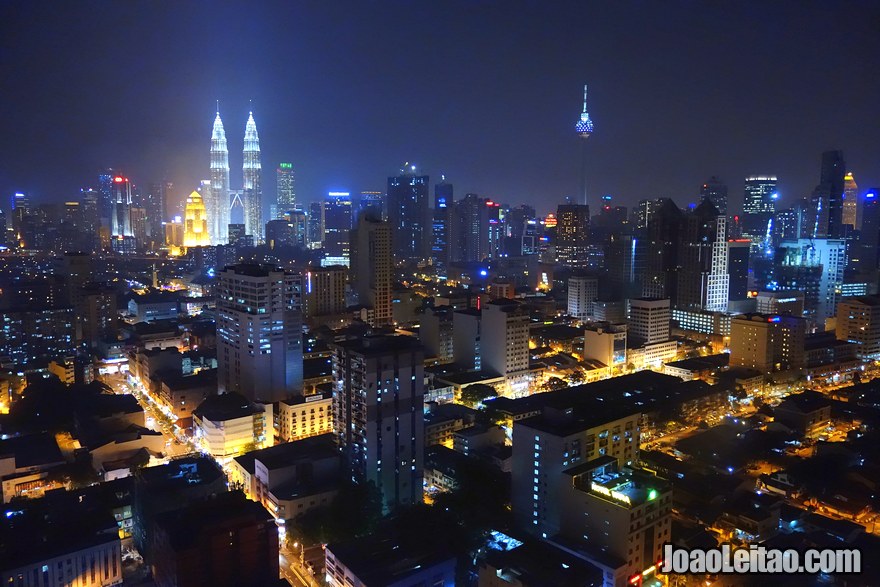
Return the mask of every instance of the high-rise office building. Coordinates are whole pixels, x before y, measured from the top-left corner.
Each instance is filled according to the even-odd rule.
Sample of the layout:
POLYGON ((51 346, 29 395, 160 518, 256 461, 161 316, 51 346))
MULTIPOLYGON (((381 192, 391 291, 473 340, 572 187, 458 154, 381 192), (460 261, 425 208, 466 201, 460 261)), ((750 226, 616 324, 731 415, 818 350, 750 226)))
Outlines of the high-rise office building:
POLYGON ((857 230, 861 230, 862 203, 858 199, 858 186, 851 172, 847 172, 844 177, 844 195, 842 217, 842 224, 846 224, 851 226, 857 230))
POLYGON ((503 252, 508 256, 514 257, 531 254, 536 251, 538 237, 536 215, 534 208, 527 205, 522 205, 511 209, 504 217, 504 239, 503 252))
POLYGON ((735 366, 748 367, 766 373, 773 371, 789 369, 798 369, 804 367, 804 344, 806 333, 806 322, 802 317, 788 315, 742 314, 731 319, 730 350, 730 365, 735 366))
POLYGON ((295 177, 292 163, 281 162, 278 166, 276 173, 276 180, 277 184, 276 191, 277 212, 279 217, 285 213, 294 209, 296 204, 295 189, 295 177))
POLYGON ((732 240, 727 243, 728 255, 728 259, 727 263, 729 276, 728 296, 729 300, 746 300, 748 293, 749 263, 750 243, 747 238, 746 239, 732 240))
POLYGON ((150 184, 144 199, 143 205, 147 212, 147 230, 150 241, 153 247, 161 245, 164 239, 164 231, 163 222, 167 220, 166 206, 168 194, 173 188, 173 183, 164 181, 150 184))
POLYGON ((265 226, 265 240, 270 249, 274 249, 280 246, 289 246, 293 245, 293 225, 286 219, 270 219, 265 226))
POLYGON ((628 338, 634 345, 643 344, 653 344, 669 340, 671 315, 669 299, 645 298, 630 299, 630 315, 627 333, 628 338))
POLYGON ((365 213, 360 219, 356 229, 352 231, 351 246, 351 274, 352 289, 357 295, 359 303, 368 308, 368 322, 374 326, 389 325, 392 321, 392 274, 393 270, 392 245, 392 231, 389 223, 365 213))
POLYGON ((352 226, 352 200, 349 192, 329 192, 323 203, 324 232, 323 243, 324 257, 322 261, 322 265, 350 265, 350 237, 352 226))
POLYGON ((184 214, 184 247, 190 247, 207 246, 211 245, 209 233, 209 219, 207 215, 206 207, 201 196, 197 191, 193 191, 187 199, 184 214))
POLYGON ((101 222, 101 226, 106 229, 106 233, 109 235, 112 206, 113 192, 113 178, 117 175, 113 169, 107 168, 102 171, 98 176, 99 210, 99 215, 101 222))
POLYGON ((219 280, 217 299, 217 351, 219 392, 238 392, 251 400, 265 403, 279 401, 302 390, 303 368, 302 349, 301 276, 267 265, 239 264, 227 267, 218 273, 219 280))
POLYGON ((676 299, 678 257, 680 251, 681 227, 683 214, 670 198, 661 198, 651 203, 646 228, 642 231, 645 236, 636 241, 637 256, 644 260, 644 270, 642 278, 642 297, 676 299))
POLYGON ((210 182, 207 189, 202 194, 208 211, 209 225, 209 233, 213 245, 226 245, 229 241, 228 226, 231 222, 230 213, 230 190, 228 149, 224 126, 220 117, 218 109, 213 126, 210 155, 210 182))
POLYGON ((435 185, 434 192, 434 204, 432 230, 431 258, 440 266, 445 267, 450 261, 450 252, 453 202, 454 204, 453 185, 446 182, 445 176, 441 175, 441 182, 435 185))
POLYGON ((111 203, 111 222, 110 233, 112 250, 120 254, 135 254, 138 245, 132 224, 132 194, 131 183, 128 178, 118 175, 113 178, 113 195, 111 203))
POLYGON ((576 268, 588 266, 589 224, 589 209, 588 205, 567 203, 557 206, 557 222, 556 251, 557 261, 564 266, 576 268))
POLYGON ((325 220, 324 215, 324 206, 323 202, 310 202, 308 209, 308 223, 307 234, 309 246, 313 248, 321 248, 324 241, 325 220))
POLYGON ((842 151, 827 151, 822 154, 820 178, 819 184, 813 192, 810 204, 809 220, 815 224, 812 233, 807 235, 815 238, 842 238, 846 236, 842 227, 842 222, 844 205, 845 173, 845 164, 842 151))
POLYGON ((252 112, 250 112, 245 131, 243 157, 243 186, 244 196, 245 222, 247 233, 253 236, 256 245, 263 241, 263 201, 259 137, 252 112))
POLYGON ((837 306, 836 339, 856 343, 858 357, 867 360, 875 360, 880 358, 880 297, 876 296, 844 297, 837 306))
POLYGON ((417 339, 404 336, 368 336, 355 340, 333 343, 334 413, 334 430, 352 475, 357 481, 373 483, 381 496, 383 507, 387 511, 399 506, 421 503, 423 487, 424 411, 424 353, 417 339))
POLYGON ((763 242, 766 236, 769 223, 775 211, 775 202, 778 197, 777 190, 777 178, 773 176, 752 176, 745 179, 742 227, 742 235, 750 239, 754 242, 763 242))
POLYGON ((576 275, 568 278, 567 305, 567 314, 581 320, 587 320, 593 316, 593 304, 598 299, 599 281, 596 276, 576 275))
POLYGON ((398 176, 388 178, 387 201, 387 217, 392 229, 393 247, 395 261, 418 261, 427 258, 432 234, 429 201, 429 176, 416 174, 416 166, 407 164, 398 176))
POLYGON ((462 199, 454 202, 453 206, 451 235, 453 244, 450 248, 451 261, 479 262, 488 257, 489 245, 489 221, 487 204, 488 200, 482 198, 475 194, 468 193, 462 199))
POLYGON ((11 196, 10 206, 12 221, 12 226, 15 231, 19 231, 24 221, 25 217, 31 214, 31 206, 30 199, 25 193, 17 192, 11 196))
POLYGON ((302 209, 295 209, 284 213, 283 218, 291 224, 292 238, 292 244, 302 248, 306 248, 308 243, 307 236, 307 215, 302 209))
POLYGON ((386 212, 385 193, 376 191, 361 191, 355 221, 366 213, 370 213, 375 218, 386 219, 386 212))
POLYGON ((811 319, 820 329, 824 329, 826 319, 834 316, 841 293, 846 265, 846 241, 842 239, 800 239, 781 243, 777 249, 774 260, 773 277, 773 289, 789 290, 799 290, 804 292, 805 316, 811 319))
POLYGON ((483 305, 482 316, 483 330, 481 354, 482 369, 492 371, 506 378, 512 389, 511 394, 515 396, 525 391, 524 386, 529 373, 529 313, 520 302, 508 299, 496 299, 483 305))
POLYGON ((728 190, 727 185, 722 182, 718 177, 712 176, 701 186, 700 193, 701 201, 708 201, 712 203, 719 212, 721 214, 726 216, 728 209, 728 190))
POLYGON ((345 312, 345 287, 348 268, 340 265, 335 266, 317 267, 309 268, 305 275, 304 296, 304 314, 308 320, 313 320, 317 317, 326 316, 336 316, 345 312))
POLYGON ((728 245, 726 237, 726 229, 727 217, 719 212, 711 201, 706 198, 697 208, 683 216, 679 244, 676 296, 672 304, 678 309, 706 310, 711 311, 726 311, 728 302, 729 277, 728 270, 728 245))
POLYGON ((862 205, 863 212, 861 221, 862 225, 860 240, 861 250, 859 271, 874 278, 880 256, 880 189, 873 188, 866 193, 862 205))
POLYGON ((670 198, 655 198, 653 199, 644 199, 639 201, 637 205, 632 211, 632 216, 634 228, 637 233, 646 231, 650 220, 656 211, 660 209, 670 198))

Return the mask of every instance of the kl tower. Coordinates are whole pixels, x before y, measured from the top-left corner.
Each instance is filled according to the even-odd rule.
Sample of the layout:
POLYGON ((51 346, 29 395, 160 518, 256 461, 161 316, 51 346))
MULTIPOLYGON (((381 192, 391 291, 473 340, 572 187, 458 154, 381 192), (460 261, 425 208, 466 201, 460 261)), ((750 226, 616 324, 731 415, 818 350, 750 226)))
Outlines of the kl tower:
POLYGON ((577 123, 575 128, 581 144, 581 194, 583 198, 583 204, 587 205, 586 172, 586 152, 585 148, 587 139, 590 137, 593 131, 593 123, 587 110, 587 86, 585 83, 584 87, 583 110, 577 123))

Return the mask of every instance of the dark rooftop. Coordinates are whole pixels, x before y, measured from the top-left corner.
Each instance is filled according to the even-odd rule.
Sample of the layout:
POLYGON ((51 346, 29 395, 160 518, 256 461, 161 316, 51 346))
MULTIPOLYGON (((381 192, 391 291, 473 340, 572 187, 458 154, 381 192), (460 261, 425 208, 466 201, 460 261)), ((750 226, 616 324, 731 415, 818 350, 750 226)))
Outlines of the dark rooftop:
POLYGON ((532 587, 598 587, 604 585, 602 569, 545 542, 531 539, 517 547, 506 551, 491 549, 487 551, 485 563, 495 568, 503 579, 532 587))
POLYGON ((167 385, 172 391, 196 388, 208 386, 216 386, 217 378, 217 369, 202 370, 195 374, 185 376, 181 374, 163 375, 161 379, 163 384, 167 385))
POLYGON ((259 264, 243 263, 241 264, 231 265, 224 268, 221 273, 224 272, 231 271, 238 275, 253 277, 268 277, 270 272, 279 272, 283 270, 280 267, 268 264, 259 264))
POLYGON ((376 539, 375 535, 344 543, 331 544, 326 547, 343 564, 365 585, 386 585, 395 584, 418 572, 422 572, 425 568, 444 563, 454 564, 454 554, 445 553, 427 548, 412 540, 405 541, 393 538, 376 539))
POLYGON ((538 337, 555 340, 571 340, 579 337, 583 337, 584 333, 583 329, 566 325, 558 324, 538 327, 531 330, 530 337, 538 337))
POLYGON ((240 394, 232 392, 208 397, 193 411, 193 415, 213 422, 226 421, 251 416, 258 411, 254 404, 240 394))
POLYGON ((190 545, 199 540, 201 532, 208 528, 226 525, 227 521, 250 518, 259 523, 271 523, 274 529, 274 521, 271 515, 260 503, 247 499, 241 491, 234 491, 216 495, 201 501, 194 502, 183 508, 159 514, 156 518, 156 525, 164 529, 170 539, 172 546, 177 550, 185 549, 190 545))
POLYGON ((9 570, 102 544, 119 541, 117 522, 109 510, 102 507, 94 508, 80 504, 75 507, 57 507, 57 501, 44 499, 18 501, 4 505, 0 521, 0 569, 9 570))
POLYGON ((346 340, 333 343, 337 346, 366 356, 386 354, 390 351, 414 351, 421 350, 421 345, 418 339, 409 336, 399 335, 368 335, 355 340, 346 340))
POLYGON ((176 459, 165 465, 145 468, 140 470, 137 475, 138 484, 148 485, 150 494, 165 488, 173 490, 178 487, 184 487, 196 484, 209 484, 225 478, 225 474, 212 458, 199 456, 176 459))
POLYGON ((805 413, 812 412, 832 405, 823 395, 817 392, 808 390, 802 393, 794 394, 790 395, 776 407, 777 410, 781 409, 785 410, 792 409, 805 413))
POLYGON ((36 467, 64 463, 64 458, 54 437, 48 433, 37 433, 28 435, 11 437, 5 440, 0 441, 0 456, 14 455, 16 468, 36 467))
POLYGON ((720 368, 729 365, 730 353, 720 353, 716 354, 665 363, 667 366, 692 371, 700 371, 720 368))

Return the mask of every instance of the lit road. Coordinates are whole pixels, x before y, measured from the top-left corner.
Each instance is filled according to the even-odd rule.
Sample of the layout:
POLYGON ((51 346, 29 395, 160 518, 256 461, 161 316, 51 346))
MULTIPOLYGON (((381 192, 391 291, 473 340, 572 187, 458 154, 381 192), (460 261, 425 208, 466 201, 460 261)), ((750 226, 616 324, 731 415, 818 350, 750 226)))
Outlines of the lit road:
POLYGON ((163 415, 147 396, 128 383, 125 375, 106 375, 101 379, 104 383, 112 388, 116 394, 132 394, 144 410, 146 427, 162 433, 165 439, 164 455, 169 458, 175 458, 198 452, 182 432, 169 424, 167 416, 163 415))
POLYGON ((320 587, 320 584, 312 578, 308 571, 299 565, 300 553, 294 553, 284 548, 282 543, 279 558, 279 564, 282 577, 288 581, 293 587, 320 587))

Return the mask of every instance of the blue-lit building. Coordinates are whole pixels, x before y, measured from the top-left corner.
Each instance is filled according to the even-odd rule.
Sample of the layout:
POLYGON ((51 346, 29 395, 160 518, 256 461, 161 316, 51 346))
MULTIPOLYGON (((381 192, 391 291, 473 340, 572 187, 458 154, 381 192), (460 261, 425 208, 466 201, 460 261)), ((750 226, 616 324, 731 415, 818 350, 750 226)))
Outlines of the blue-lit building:
POLYGON ((364 214, 369 213, 373 218, 386 219, 386 210, 385 193, 374 191, 362 191, 360 194, 360 199, 358 203, 357 214, 357 219, 360 219, 364 214))
POLYGON ((321 261, 323 266, 338 265, 350 266, 350 232, 352 228, 352 200, 349 192, 329 192, 323 204, 324 232, 323 246, 325 258, 321 261))
POLYGON ((754 242, 763 242, 766 236, 768 225, 775 211, 775 203, 777 199, 777 178, 773 176, 752 176, 745 179, 742 225, 742 235, 749 238, 754 242))
POLYGON ((387 202, 387 217, 392 229, 393 254, 396 261, 418 261, 426 258, 429 252, 432 235, 429 202, 429 176, 416 174, 416 166, 407 164, 398 176, 388 177, 387 202))
POLYGON ((446 183, 445 176, 441 176, 441 182, 435 185, 434 194, 434 205, 432 231, 432 239, 431 256, 435 263, 444 268, 450 261, 450 251, 453 202, 454 196, 452 183, 446 183))

